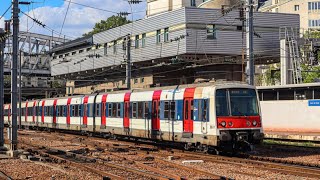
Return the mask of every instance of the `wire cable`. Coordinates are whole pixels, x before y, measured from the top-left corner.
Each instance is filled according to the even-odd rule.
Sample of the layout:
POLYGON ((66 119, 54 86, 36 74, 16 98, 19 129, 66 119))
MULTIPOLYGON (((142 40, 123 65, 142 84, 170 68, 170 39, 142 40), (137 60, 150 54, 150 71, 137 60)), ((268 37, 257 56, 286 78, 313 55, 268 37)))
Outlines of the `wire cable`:
POLYGON ((12 7, 12 3, 6 10, 0 18, 0 21, 10 9, 12 7))
POLYGON ((66 19, 70 6, 70 5, 72 1, 70 0, 68 4, 67 8, 63 22, 59 35, 59 39, 60 37, 62 32, 66 19))

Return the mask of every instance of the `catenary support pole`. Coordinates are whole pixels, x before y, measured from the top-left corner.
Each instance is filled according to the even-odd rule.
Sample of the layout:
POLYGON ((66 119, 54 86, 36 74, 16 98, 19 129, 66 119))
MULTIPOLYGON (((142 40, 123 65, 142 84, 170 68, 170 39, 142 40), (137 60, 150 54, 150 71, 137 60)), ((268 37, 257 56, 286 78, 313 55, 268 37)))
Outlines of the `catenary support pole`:
POLYGON ((4 105, 4 55, 5 41, 3 37, 5 36, 4 30, 2 29, 0 29, 0 148, 4 146, 4 107, 3 109, 4 105))
POLYGON ((12 48, 13 52, 11 70, 11 116, 12 118, 10 126, 11 126, 10 145, 10 150, 15 151, 17 148, 17 100, 18 96, 17 89, 17 72, 18 52, 18 43, 19 23, 19 4, 18 0, 12 0, 12 13, 13 29, 13 33, 12 48))
POLYGON ((246 29, 247 43, 247 65, 246 69, 247 75, 247 83, 251 85, 255 85, 254 80, 255 70, 254 61, 253 42, 253 33, 254 35, 253 28, 253 0, 247 0, 247 9, 246 13, 247 23, 246 29))
POLYGON ((131 38, 129 34, 126 39, 127 39, 127 58, 126 71, 126 75, 127 89, 129 89, 130 91, 131 87, 131 38))
POLYGON ((21 105, 22 103, 21 104, 22 98, 21 100, 22 96, 22 89, 21 85, 22 83, 21 76, 21 72, 22 66, 21 68, 22 62, 22 52, 20 49, 19 62, 19 129, 21 129, 22 111, 21 105))

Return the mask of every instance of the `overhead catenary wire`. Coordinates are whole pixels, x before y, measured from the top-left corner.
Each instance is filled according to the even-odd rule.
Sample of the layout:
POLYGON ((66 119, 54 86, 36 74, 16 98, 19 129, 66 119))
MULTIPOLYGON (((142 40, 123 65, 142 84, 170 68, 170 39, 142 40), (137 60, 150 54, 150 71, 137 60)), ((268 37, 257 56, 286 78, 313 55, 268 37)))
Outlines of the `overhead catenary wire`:
POLYGON ((59 37, 60 37, 64 27, 67 16, 70 6, 70 3, 73 1, 70 0, 68 4, 66 12, 64 18, 61 28, 59 35, 59 37))

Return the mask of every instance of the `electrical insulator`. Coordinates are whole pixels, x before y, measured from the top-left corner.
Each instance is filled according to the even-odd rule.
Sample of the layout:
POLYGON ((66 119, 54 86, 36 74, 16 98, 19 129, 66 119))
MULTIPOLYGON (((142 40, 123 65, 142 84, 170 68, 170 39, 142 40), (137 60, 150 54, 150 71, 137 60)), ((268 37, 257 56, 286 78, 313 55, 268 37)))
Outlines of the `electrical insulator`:
POLYGON ((225 10, 223 5, 221 8, 221 11, 222 15, 225 15, 225 10))
POLYGON ((131 4, 138 4, 142 2, 141 0, 128 0, 128 3, 131 4))
POLYGON ((10 33, 11 31, 11 27, 10 29, 11 25, 11 21, 9 20, 5 20, 5 33, 10 33))

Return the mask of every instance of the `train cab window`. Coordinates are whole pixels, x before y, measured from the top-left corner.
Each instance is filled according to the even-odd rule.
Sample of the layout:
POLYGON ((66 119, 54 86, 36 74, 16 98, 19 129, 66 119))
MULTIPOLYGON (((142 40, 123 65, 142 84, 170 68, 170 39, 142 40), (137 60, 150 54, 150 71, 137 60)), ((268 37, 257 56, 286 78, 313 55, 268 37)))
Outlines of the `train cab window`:
POLYGON ((173 120, 175 119, 175 112, 176 107, 175 103, 176 105, 175 101, 171 101, 170 104, 170 119, 173 120))
POLYGON ((101 107, 99 103, 97 103, 96 106, 96 117, 99 117, 100 115, 100 109, 101 107))
POLYGON ((164 119, 169 119, 169 101, 165 101, 164 104, 164 119))
POLYGON ((227 95, 227 91, 223 89, 220 89, 216 91, 216 115, 219 116, 229 116, 229 112, 227 95))
POLYGON ((137 113, 137 118, 139 119, 143 119, 143 102, 138 102, 137 104, 138 108, 137 113))
POLYGON ((231 89, 229 90, 230 98, 231 116, 255 116, 259 115, 259 111, 257 99, 257 95, 255 90, 253 89, 231 89))
POLYGON ((137 103, 132 103, 132 118, 137 118, 137 103))

